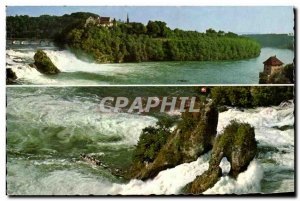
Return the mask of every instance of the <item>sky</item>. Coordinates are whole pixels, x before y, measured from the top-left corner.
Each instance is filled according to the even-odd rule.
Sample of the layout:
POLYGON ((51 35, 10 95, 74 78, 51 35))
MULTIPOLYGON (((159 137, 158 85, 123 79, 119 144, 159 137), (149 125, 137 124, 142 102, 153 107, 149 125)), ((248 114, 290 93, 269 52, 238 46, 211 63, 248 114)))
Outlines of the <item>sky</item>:
POLYGON ((294 21, 293 7, 290 6, 280 7, 265 6, 261 7, 228 7, 230 6, 222 7, 159 7, 143 6, 139 7, 133 6, 104 6, 100 7, 94 6, 8 6, 6 10, 6 16, 22 15, 37 16, 46 14, 51 15, 58 15, 58 16, 75 12, 91 12, 103 16, 107 16, 125 21, 128 13, 130 21, 135 22, 140 22, 146 24, 150 20, 156 20, 165 21, 170 28, 179 28, 185 30, 194 30, 202 32, 210 28, 217 30, 230 31, 240 34, 253 33, 293 33, 294 21))

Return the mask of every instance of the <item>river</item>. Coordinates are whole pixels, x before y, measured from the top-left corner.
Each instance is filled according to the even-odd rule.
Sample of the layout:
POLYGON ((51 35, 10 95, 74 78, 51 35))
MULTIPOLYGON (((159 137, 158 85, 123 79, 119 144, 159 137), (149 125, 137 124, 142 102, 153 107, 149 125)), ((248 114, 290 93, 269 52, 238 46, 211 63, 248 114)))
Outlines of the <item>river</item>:
MULTIPOLYGON (((194 93, 194 89, 181 88, 153 87, 130 88, 122 87, 117 88, 107 87, 37 87, 7 87, 7 190, 8 195, 69 195, 144 194, 180 194, 180 189, 207 170, 210 153, 205 154, 193 162, 182 164, 161 172, 158 176, 147 181, 134 180, 126 181, 111 174, 109 170, 102 167, 95 166, 81 160, 79 156, 82 152, 97 157, 111 169, 129 167, 133 150, 138 140, 142 129, 148 126, 155 125, 160 116, 156 114, 142 114, 121 112, 115 113, 102 113, 97 109, 102 96, 116 96, 135 97, 138 93, 147 96, 168 94, 170 96, 180 95, 185 96, 194 93)), ((255 134, 258 145, 258 153, 245 172, 241 173, 236 180, 224 175, 216 185, 204 193, 211 194, 236 193, 261 193, 294 192, 294 153, 294 105, 292 101, 278 106, 240 110, 236 108, 220 113, 217 130, 220 134, 222 130, 233 119, 241 120, 250 124, 255 128, 255 134), (284 131, 277 128, 283 126, 289 126, 284 131)), ((228 168, 228 164, 224 160, 221 165, 224 169, 228 168)))
POLYGON ((286 64, 293 62, 294 54, 293 50, 273 48, 262 48, 259 57, 250 59, 234 61, 216 61, 202 62, 198 61, 166 62, 152 62, 132 63, 110 64, 97 64, 90 61, 86 61, 80 60, 67 50, 59 50, 54 47, 41 47, 21 45, 7 45, 6 58, 7 66, 13 69, 17 76, 19 84, 38 85, 94 85, 143 84, 183 84, 258 84, 259 76, 259 72, 263 70, 263 61, 274 55, 286 64), (28 65, 33 62, 33 57, 37 48, 44 49, 55 65, 62 71, 59 75, 51 76, 43 75, 28 65))

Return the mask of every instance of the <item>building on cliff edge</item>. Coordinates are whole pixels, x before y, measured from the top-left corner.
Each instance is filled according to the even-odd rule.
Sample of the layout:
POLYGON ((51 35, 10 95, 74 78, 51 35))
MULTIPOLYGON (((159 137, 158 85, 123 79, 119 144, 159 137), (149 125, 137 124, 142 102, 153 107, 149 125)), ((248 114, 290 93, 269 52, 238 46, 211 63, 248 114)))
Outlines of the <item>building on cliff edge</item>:
POLYGON ((111 19, 109 18, 111 17, 100 17, 102 16, 94 17, 90 16, 90 17, 86 19, 85 26, 85 27, 90 24, 92 25, 99 26, 108 27, 112 27, 113 25, 113 23, 111 19))
POLYGON ((263 72, 269 76, 277 72, 281 72, 283 68, 283 62, 279 60, 276 56, 277 55, 273 56, 272 56, 265 61, 263 62, 264 66, 264 70, 263 72))

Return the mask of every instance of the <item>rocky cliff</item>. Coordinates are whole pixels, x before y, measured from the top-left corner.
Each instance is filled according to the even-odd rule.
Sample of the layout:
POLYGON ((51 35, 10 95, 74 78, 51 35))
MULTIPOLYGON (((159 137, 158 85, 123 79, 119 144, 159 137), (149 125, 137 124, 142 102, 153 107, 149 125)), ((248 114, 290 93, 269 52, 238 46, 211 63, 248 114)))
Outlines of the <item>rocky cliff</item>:
POLYGON ((39 50, 35 53, 34 57, 34 61, 36 61, 30 66, 36 68, 39 72, 45 74, 49 75, 58 74, 60 71, 53 63, 44 51, 40 50, 39 50))
POLYGON ((230 163, 231 169, 228 175, 234 178, 238 177, 238 174, 246 170, 249 164, 254 158, 256 154, 257 150, 257 146, 255 138, 254 128, 247 124, 243 123, 231 122, 224 130, 223 134, 219 135, 216 140, 213 146, 211 158, 209 162, 209 169, 201 175, 197 177, 194 181, 190 183, 184 188, 187 193, 197 194, 201 193, 214 186, 214 185, 219 179, 222 175, 222 171, 219 165, 221 161, 225 156, 230 163))
POLYGON ((131 170, 131 178, 135 178, 144 180, 155 177, 159 172, 168 168, 171 168, 183 163, 188 162, 194 161, 201 155, 205 153, 211 149, 216 135, 216 131, 218 120, 218 114, 217 109, 212 102, 204 104, 205 103, 197 103, 200 109, 200 112, 194 113, 187 112, 182 114, 182 120, 174 131, 169 137, 166 143, 159 151, 156 157, 153 162, 149 163, 145 163, 144 161, 136 162, 133 166, 131 170))
POLYGON ((11 68, 6 68, 6 84, 16 84, 16 81, 17 77, 15 73, 11 68))

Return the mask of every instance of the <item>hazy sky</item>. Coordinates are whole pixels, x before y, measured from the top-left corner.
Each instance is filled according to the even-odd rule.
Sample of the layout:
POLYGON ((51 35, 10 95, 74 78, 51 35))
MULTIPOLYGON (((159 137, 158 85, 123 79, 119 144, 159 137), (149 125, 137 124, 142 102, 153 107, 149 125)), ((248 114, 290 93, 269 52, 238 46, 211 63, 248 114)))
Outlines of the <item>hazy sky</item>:
POLYGON ((209 28, 212 28, 216 30, 231 31, 237 33, 289 33, 293 32, 294 20, 293 7, 134 7, 114 6, 103 7, 89 6, 85 7, 81 6, 66 6, 68 7, 59 6, 55 7, 51 6, 21 6, 15 7, 10 5, 7 9, 7 15, 21 15, 38 16, 43 14, 56 15, 61 15, 79 11, 96 13, 102 16, 109 16, 117 19, 125 20, 128 12, 130 21, 141 22, 145 24, 150 20, 158 20, 165 21, 171 29, 178 28, 186 30, 196 30, 202 32, 209 28))

